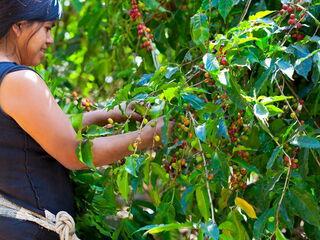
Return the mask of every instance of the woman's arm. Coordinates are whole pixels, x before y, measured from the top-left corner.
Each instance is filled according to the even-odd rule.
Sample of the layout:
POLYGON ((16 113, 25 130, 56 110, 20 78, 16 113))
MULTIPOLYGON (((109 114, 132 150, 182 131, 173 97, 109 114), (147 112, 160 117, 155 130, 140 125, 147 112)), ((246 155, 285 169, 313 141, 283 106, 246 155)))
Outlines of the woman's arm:
MULTIPOLYGON (((73 170, 84 169, 87 167, 79 161, 75 153, 79 142, 76 138, 76 133, 71 124, 69 119, 56 102, 44 81, 35 73, 29 70, 10 73, 6 76, 2 82, 0 89, 0 104, 3 110, 9 115, 36 141, 41 145, 43 149, 67 168, 73 170)), ((139 132, 131 132, 131 133, 119 135, 97 138, 93 140, 93 158, 95 166, 101 166, 112 163, 120 159, 129 154, 128 146, 136 141, 139 136, 139 132)), ((159 133, 164 121, 160 118, 155 127, 147 126, 141 131, 141 142, 138 147, 141 149, 146 149, 152 145, 152 139, 154 134, 159 133)))

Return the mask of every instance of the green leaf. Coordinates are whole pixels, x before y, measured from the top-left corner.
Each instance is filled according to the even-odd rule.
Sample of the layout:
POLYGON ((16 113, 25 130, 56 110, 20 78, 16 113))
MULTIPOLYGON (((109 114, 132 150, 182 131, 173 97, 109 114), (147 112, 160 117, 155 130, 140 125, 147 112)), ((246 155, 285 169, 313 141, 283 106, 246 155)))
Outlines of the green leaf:
POLYGON ((180 201, 182 209, 185 214, 187 214, 187 209, 191 207, 190 204, 192 203, 195 189, 194 190, 194 186, 190 186, 188 187, 182 192, 181 201, 180 201))
POLYGON ((151 108, 149 112, 152 118, 155 118, 160 116, 164 113, 163 112, 165 105, 166 102, 163 100, 159 100, 158 104, 154 104, 151 108))
POLYGON ((210 214, 209 210, 208 196, 206 191, 202 186, 201 188, 200 186, 196 188, 196 195, 197 205, 200 212, 203 217, 206 221, 208 221, 210 214))
POLYGON ((164 169, 163 167, 158 164, 154 162, 151 162, 151 170, 154 175, 159 177, 159 179, 160 179, 165 183, 169 180, 169 176, 168 175, 164 169))
POLYGON ((276 62, 276 63, 281 71, 282 71, 282 73, 289 77, 292 81, 293 79, 292 77, 294 73, 294 68, 292 64, 291 63, 286 61, 282 59, 281 59, 276 62))
POLYGON ((219 63, 215 56, 214 55, 210 53, 206 53, 203 57, 204 68, 209 72, 213 74, 219 69, 219 63))
POLYGON ((272 116, 273 116, 283 113, 283 110, 273 105, 267 105, 266 107, 271 117, 272 116))
POLYGON ((76 152, 78 159, 87 166, 92 169, 95 169, 95 167, 93 163, 92 144, 93 145, 91 141, 89 140, 84 140, 79 143, 77 147, 76 152))
POLYGON ((281 231, 277 228, 275 233, 276 237, 276 240, 287 240, 281 231))
POLYGON ((226 69, 223 70, 219 72, 221 73, 218 74, 218 78, 219 82, 223 85, 227 86, 231 85, 229 83, 229 71, 226 69))
POLYGON ((128 172, 126 170, 122 168, 118 174, 117 177, 117 184, 119 191, 119 192, 123 198, 127 201, 128 200, 128 196, 130 191, 129 186, 129 181, 128 172))
POLYGON ((209 34, 208 19, 206 15, 201 13, 194 15, 191 19, 191 24, 192 38, 194 42, 196 45, 205 44, 205 42, 209 40, 209 34))
POLYGON ((229 171, 230 173, 228 162, 226 156, 222 153, 215 152, 212 157, 210 166, 213 170, 214 175, 217 180, 222 186, 227 187, 228 187, 228 183, 229 171))
POLYGON ((210 222, 200 224, 200 228, 201 228, 205 236, 206 237, 213 240, 219 240, 219 229, 217 225, 211 221, 208 221, 210 222))
POLYGON ((144 0, 143 2, 145 3, 146 7, 151 8, 149 9, 154 10, 160 5, 158 1, 154 0, 144 0))
POLYGON ((190 104, 194 109, 198 110, 202 109, 205 103, 204 102, 204 101, 195 95, 191 94, 188 94, 184 93, 183 95, 182 93, 182 98, 184 101, 185 102, 190 104))
POLYGON ((124 166, 126 171, 130 174, 135 177, 137 177, 136 170, 137 172, 137 160, 136 158, 132 156, 129 156, 124 159, 126 159, 125 164, 124 166))
POLYGON ((316 226, 320 226, 320 208, 313 196, 307 191, 294 187, 290 188, 287 194, 287 200, 289 201, 291 209, 294 213, 310 224, 316 226))
POLYGON ((205 123, 201 125, 200 125, 195 128, 195 132, 198 138, 203 142, 207 141, 206 140, 206 123, 205 123))
POLYGON ((159 233, 165 231, 169 231, 184 228, 191 228, 193 227, 193 223, 169 223, 171 224, 166 224, 150 225, 143 227, 137 230, 136 232, 148 230, 143 234, 145 235, 150 234, 154 234, 159 233))
POLYGON ((143 74, 141 78, 137 83, 136 85, 139 86, 148 86, 150 81, 154 75, 153 73, 149 74, 143 74))
POLYGON ((301 148, 318 149, 320 148, 320 141, 313 137, 307 136, 297 136, 290 142, 291 144, 297 146, 301 148))
POLYGON ((165 98, 170 102, 173 98, 177 96, 178 91, 180 87, 170 87, 172 88, 168 88, 163 91, 164 93, 165 98))
POLYGON ((267 169, 271 169, 276 159, 282 151, 282 147, 281 146, 277 146, 274 150, 268 162, 266 167, 267 169))
POLYGON ((303 78, 308 79, 308 75, 312 68, 312 58, 306 58, 308 59, 303 58, 305 59, 298 59, 295 63, 294 67, 296 71, 299 75, 305 77, 303 78))
POLYGON ((222 233, 221 238, 223 234, 229 236, 229 238, 222 238, 220 239, 237 240, 248 240, 250 239, 247 232, 245 227, 242 225, 241 220, 239 214, 236 210, 232 210, 228 215, 227 220, 219 226, 220 230, 222 227, 222 233))
POLYGON ((82 129, 83 115, 83 113, 78 113, 80 114, 73 114, 69 115, 69 119, 70 119, 72 125, 76 132, 82 129))
POLYGON ((220 118, 218 122, 218 136, 223 137, 227 139, 230 139, 228 133, 228 131, 227 126, 224 119, 222 118, 220 118))
POLYGON ((291 96, 276 96, 268 97, 264 96, 260 96, 259 95, 258 100, 262 100, 260 102, 264 105, 270 104, 270 103, 282 101, 294 98, 291 96))
POLYGON ((225 22, 226 18, 231 10, 234 4, 233 0, 219 0, 218 9, 219 13, 223 18, 225 22))
POLYGON ((249 20, 251 21, 263 18, 268 15, 276 11, 265 10, 267 11, 262 11, 258 12, 254 15, 253 16, 249 16, 249 20))
POLYGON ((79 0, 72 0, 71 2, 73 6, 78 13, 81 11, 82 7, 82 2, 79 0))
POLYGON ((86 132, 85 131, 85 136, 91 139, 97 137, 105 136, 108 135, 112 135, 112 132, 108 130, 107 130, 103 127, 95 125, 90 125, 89 127, 88 125, 86 132))
POLYGON ((267 108, 262 104, 260 103, 256 103, 254 106, 253 111, 254 109, 254 115, 259 119, 263 121, 264 121, 268 118, 269 114, 269 112, 267 108))
POLYGON ((274 209, 268 209, 260 216, 258 218, 255 222, 253 228, 253 235, 255 238, 256 239, 261 239, 262 236, 264 232, 266 226, 268 222, 269 217, 275 216, 274 215, 274 209))
POLYGON ((179 71, 179 68, 177 67, 168 67, 165 75, 166 78, 169 79, 178 71, 179 71))
POLYGON ((253 90, 256 94, 260 94, 259 93, 264 86, 268 83, 273 72, 273 65, 271 66, 265 71, 261 74, 261 75, 255 82, 253 90))

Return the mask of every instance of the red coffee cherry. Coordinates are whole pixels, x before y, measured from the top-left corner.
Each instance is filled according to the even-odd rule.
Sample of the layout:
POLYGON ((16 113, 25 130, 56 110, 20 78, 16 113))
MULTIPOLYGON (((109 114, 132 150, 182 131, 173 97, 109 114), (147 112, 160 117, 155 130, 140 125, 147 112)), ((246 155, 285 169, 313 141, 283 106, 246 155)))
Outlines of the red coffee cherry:
POLYGON ((294 19, 289 19, 288 22, 289 25, 294 25, 296 22, 296 20, 294 19))

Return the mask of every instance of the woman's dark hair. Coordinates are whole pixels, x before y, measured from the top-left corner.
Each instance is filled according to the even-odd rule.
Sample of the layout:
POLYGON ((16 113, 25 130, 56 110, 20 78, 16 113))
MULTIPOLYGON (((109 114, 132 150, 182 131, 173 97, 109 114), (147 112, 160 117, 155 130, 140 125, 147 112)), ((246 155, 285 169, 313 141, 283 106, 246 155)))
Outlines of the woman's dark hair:
POLYGON ((0 0, 0 40, 7 35, 12 25, 20 21, 24 21, 24 20, 32 22, 37 21, 43 22, 48 21, 54 21, 61 18, 61 6, 57 0, 0 0))

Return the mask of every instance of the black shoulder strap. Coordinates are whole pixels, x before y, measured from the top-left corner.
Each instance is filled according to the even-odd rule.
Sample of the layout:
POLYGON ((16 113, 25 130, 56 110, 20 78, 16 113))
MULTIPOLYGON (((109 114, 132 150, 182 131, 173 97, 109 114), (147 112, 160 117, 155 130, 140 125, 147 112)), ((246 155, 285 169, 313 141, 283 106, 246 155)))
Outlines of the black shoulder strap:
POLYGON ((0 66, 0 83, 1 83, 4 77, 9 73, 22 70, 31 70, 35 72, 32 68, 23 65, 19 65, 15 63, 7 62, 9 63, 1 63, 0 66))

